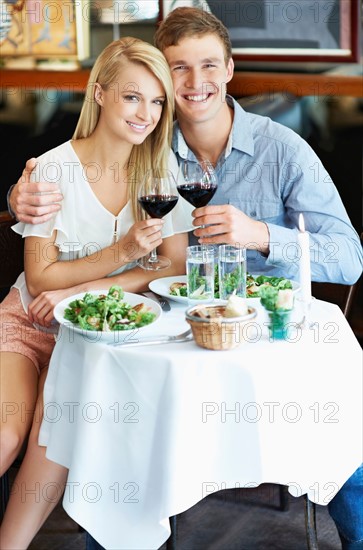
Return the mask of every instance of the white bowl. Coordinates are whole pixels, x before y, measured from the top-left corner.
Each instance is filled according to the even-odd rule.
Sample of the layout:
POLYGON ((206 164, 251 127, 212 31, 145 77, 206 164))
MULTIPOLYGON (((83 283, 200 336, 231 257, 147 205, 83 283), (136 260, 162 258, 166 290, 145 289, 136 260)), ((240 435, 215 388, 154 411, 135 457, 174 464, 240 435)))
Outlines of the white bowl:
MULTIPOLYGON (((84 339, 90 342, 94 342, 103 341, 119 343, 129 340, 141 331, 145 334, 160 319, 162 312, 160 305, 152 299, 137 294, 125 292, 122 300, 133 306, 141 303, 145 304, 151 312, 155 313, 155 319, 149 324, 143 327, 133 329, 118 331, 112 331, 86 330, 64 318, 65 309, 69 307, 71 301, 85 297, 85 291, 66 298, 57 304, 54 310, 54 316, 61 326, 60 332, 64 326, 68 330, 82 335, 84 339)), ((107 294, 109 290, 100 290, 90 291, 89 294, 96 296, 103 294, 107 294)))

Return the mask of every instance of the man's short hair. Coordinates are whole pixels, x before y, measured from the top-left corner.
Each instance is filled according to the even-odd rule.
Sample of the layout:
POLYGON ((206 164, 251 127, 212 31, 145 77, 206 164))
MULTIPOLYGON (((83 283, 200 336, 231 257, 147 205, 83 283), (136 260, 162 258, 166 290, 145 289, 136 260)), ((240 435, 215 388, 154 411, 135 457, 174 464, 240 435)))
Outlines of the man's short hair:
POLYGON ((168 47, 177 45, 182 39, 194 37, 197 38, 203 35, 212 34, 218 37, 222 43, 224 50, 225 63, 227 64, 232 56, 232 47, 230 38, 227 29, 219 19, 209 12, 198 8, 188 7, 182 7, 172 10, 160 24, 155 34, 154 40, 156 47, 163 51, 168 47))

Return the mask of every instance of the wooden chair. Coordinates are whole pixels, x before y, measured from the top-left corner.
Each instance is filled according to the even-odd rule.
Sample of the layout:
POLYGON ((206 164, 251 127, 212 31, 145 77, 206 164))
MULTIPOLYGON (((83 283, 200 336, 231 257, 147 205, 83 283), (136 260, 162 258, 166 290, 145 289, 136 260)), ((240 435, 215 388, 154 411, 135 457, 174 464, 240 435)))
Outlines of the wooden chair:
POLYGON ((0 277, 0 301, 4 298, 12 284, 16 281, 17 276, 23 271, 23 253, 24 245, 22 237, 14 232, 10 227, 16 222, 6 211, 0 211, 0 260, 1 264, 0 277))
POLYGON ((331 283, 326 283, 312 282, 312 293, 315 298, 338 305, 341 309, 345 317, 348 318, 353 306, 355 296, 356 296, 360 282, 360 280, 355 283, 356 284, 350 286, 331 283))
MULTIPOLYGON (((358 293, 361 287, 363 276, 361 276, 359 280, 353 285, 346 285, 323 282, 312 282, 312 294, 315 298, 338 305, 347 319, 351 324, 353 330, 355 333, 355 320, 350 317, 353 312, 353 306, 357 302, 358 293)), ((360 240, 363 247, 363 231, 360 235, 360 240)))

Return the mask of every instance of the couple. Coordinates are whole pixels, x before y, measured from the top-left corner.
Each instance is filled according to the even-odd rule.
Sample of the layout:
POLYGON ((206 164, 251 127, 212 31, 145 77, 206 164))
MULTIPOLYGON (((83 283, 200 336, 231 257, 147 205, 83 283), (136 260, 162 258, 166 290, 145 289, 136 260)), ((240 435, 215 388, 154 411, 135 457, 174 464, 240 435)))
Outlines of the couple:
MULTIPOLYGON (((224 91, 233 74, 231 46, 227 30, 215 16, 193 8, 180 8, 171 12, 156 32, 156 44, 165 56, 171 71, 177 119, 174 129, 172 148, 177 158, 208 158, 216 167, 219 186, 211 205, 193 211, 195 233, 201 243, 239 243, 248 249, 248 261, 252 271, 298 278, 297 228, 299 212, 303 212, 312 250, 312 278, 316 280, 353 284, 362 272, 362 251, 358 236, 352 227, 338 194, 323 166, 306 143, 294 133, 264 117, 248 114, 224 91), (310 169, 318 162, 319 170, 310 169)), ((104 277, 119 268, 110 261, 109 248, 100 233, 108 229, 103 217, 90 215, 91 201, 98 199, 113 219, 132 203, 132 189, 116 184, 109 168, 115 162, 122 172, 116 182, 133 181, 130 170, 137 170, 136 182, 145 167, 132 156, 150 129, 156 128, 149 141, 154 140, 149 164, 159 156, 164 162, 168 147, 155 137, 172 103, 165 76, 155 72, 153 59, 148 61, 147 70, 141 59, 123 67, 107 82, 118 83, 122 92, 125 82, 136 82, 134 97, 112 99, 115 86, 106 87, 92 71, 90 80, 99 83, 88 87, 99 118, 81 118, 74 137, 78 139, 61 146, 68 167, 77 157, 82 166, 102 165, 102 186, 88 173, 88 182, 82 181, 80 173, 76 185, 60 185, 61 195, 56 185, 29 183, 29 173, 35 162, 28 162, 26 172, 11 193, 10 204, 17 217, 29 225, 20 228, 23 234, 43 236, 29 236, 26 241, 27 250, 34 250, 34 245, 49 247, 53 260, 66 241, 62 229, 84 220, 88 232, 91 221, 97 220, 97 241, 105 250, 101 261, 93 263, 78 258, 69 265, 49 260, 36 266, 31 254, 26 255, 27 283, 35 300, 30 304, 29 319, 43 325, 51 323, 53 305, 65 296, 87 289, 105 287, 104 277), (129 101, 140 106, 140 111, 124 111, 129 101), (62 276, 62 289, 58 291, 60 276, 52 274, 51 269, 62 276), (40 190, 56 194, 34 195, 40 190), (39 271, 46 275, 41 283, 39 271), (77 204, 77 212, 69 210, 77 204)), ((137 217, 128 217, 127 234, 117 235, 116 243, 120 252, 131 239, 137 242, 141 256, 156 245, 172 260, 172 273, 183 273, 186 233, 189 229, 189 214, 173 209, 172 227, 161 233, 160 220, 134 221, 137 217)), ((329 505, 345 550, 362 548, 362 471, 360 467, 329 505)), ((25 548, 50 512, 49 502, 28 508, 13 494, 4 522, 4 548, 25 548)), ((41 471, 50 477, 37 479, 40 483, 52 480, 63 486, 67 475, 63 468, 45 459, 43 449, 37 445, 35 421, 27 452, 29 459, 21 479, 25 482, 36 478, 35 468, 42 464, 41 471)), ((127 291, 140 291, 146 288, 149 276, 136 267, 112 276, 127 291)), ((38 378, 33 359, 20 376, 31 378, 30 386, 38 378)), ((53 162, 58 149, 39 159, 40 167, 53 162)), ((122 255, 122 266, 131 267, 130 260, 122 255)), ((88 548, 97 547, 97 543, 89 537, 88 548)), ((44 169, 35 180, 46 180, 44 169)))

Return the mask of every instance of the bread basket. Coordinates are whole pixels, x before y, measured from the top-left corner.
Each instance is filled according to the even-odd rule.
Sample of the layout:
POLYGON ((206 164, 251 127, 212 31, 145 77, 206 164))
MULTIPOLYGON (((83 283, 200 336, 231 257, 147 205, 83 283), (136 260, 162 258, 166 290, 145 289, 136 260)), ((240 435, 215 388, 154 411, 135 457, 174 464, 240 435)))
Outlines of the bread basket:
POLYGON ((223 317, 226 305, 198 305, 190 307, 186 311, 186 321, 190 324, 195 342, 201 347, 212 350, 228 350, 238 347, 244 340, 244 326, 257 316, 256 308, 248 307, 248 314, 238 317, 223 317))

